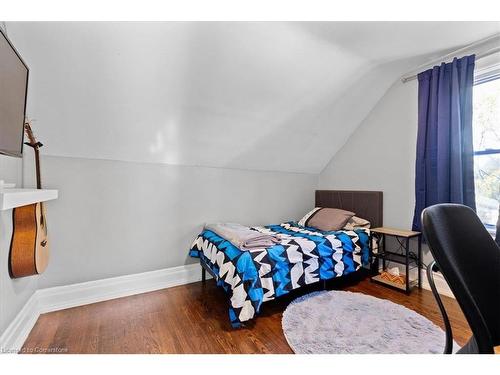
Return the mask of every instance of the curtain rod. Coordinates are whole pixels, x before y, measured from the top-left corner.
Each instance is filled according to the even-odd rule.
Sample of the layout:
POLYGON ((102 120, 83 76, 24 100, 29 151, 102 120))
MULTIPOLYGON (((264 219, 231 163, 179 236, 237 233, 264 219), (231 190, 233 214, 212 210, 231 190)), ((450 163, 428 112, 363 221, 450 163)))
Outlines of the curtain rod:
MULTIPOLYGON (((429 62, 421 65, 412 71, 418 73, 410 73, 402 77, 401 80, 404 83, 411 81, 417 78, 418 74, 422 71, 429 68, 455 57, 456 55, 466 51, 472 48, 485 44, 490 41, 498 38, 500 43, 500 33, 498 33, 493 35, 470 44, 436 59, 429 62)), ((476 59, 480 59, 498 52, 500 52, 500 45, 484 52, 476 54, 476 59)))

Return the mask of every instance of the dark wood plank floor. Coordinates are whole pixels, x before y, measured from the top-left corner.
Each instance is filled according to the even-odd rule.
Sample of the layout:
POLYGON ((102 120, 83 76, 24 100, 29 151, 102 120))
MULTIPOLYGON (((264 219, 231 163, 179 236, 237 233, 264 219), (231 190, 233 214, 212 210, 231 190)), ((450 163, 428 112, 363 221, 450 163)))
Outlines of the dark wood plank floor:
MULTIPOLYGON (((282 312, 297 293, 266 303, 260 316, 242 329, 232 329, 228 320, 226 296, 222 290, 216 287, 214 280, 208 280, 205 284, 201 282, 64 310, 41 315, 25 343, 22 351, 77 353, 292 353, 283 335, 281 325, 282 312)), ((371 282, 366 280, 336 280, 328 285, 328 289, 343 289, 368 294, 393 301, 416 311, 443 327, 439 311, 431 292, 424 290, 415 290, 410 296, 371 282)), ((462 313, 454 299, 444 297, 444 302, 449 313, 456 341, 461 345, 465 343, 471 333, 462 313)))

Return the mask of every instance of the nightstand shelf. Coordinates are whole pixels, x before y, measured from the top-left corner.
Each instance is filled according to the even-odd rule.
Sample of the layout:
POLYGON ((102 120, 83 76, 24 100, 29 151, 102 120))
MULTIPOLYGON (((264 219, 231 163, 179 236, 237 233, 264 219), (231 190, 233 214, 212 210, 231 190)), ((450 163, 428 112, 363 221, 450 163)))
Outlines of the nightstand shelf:
POLYGON ((421 288, 422 284, 421 275, 421 233, 419 232, 383 227, 379 227, 371 229, 371 239, 370 243, 373 247, 373 241, 375 240, 377 245, 375 249, 372 248, 372 255, 375 260, 374 264, 377 274, 371 278, 372 281, 403 291, 409 294, 412 288, 416 287, 421 288), (397 263, 405 266, 405 272, 404 276, 405 280, 404 284, 399 284, 381 277, 380 271, 386 271, 388 263, 397 263), (399 247, 395 250, 388 250, 386 241, 388 237, 393 238, 393 242, 399 247), (410 241, 413 238, 417 238, 418 244, 416 253, 411 252, 410 241), (417 269, 417 274, 415 278, 410 278, 410 271, 417 269), (382 266, 380 270, 380 259, 382 262, 382 266))
MULTIPOLYGON (((392 262, 405 265, 406 263, 406 257, 404 254, 388 251, 384 251, 384 253, 378 254, 373 254, 373 257, 376 258, 385 260, 387 262, 392 262)), ((415 259, 410 256, 409 263, 409 269, 411 270, 417 267, 418 267, 417 259, 415 259)))
MULTIPOLYGON (((372 277, 372 281, 389 286, 396 289, 406 292, 406 286, 381 278, 380 274, 372 277)), ((415 279, 414 280, 410 280, 409 284, 409 288, 410 290, 418 285, 418 281, 419 280, 415 279)))

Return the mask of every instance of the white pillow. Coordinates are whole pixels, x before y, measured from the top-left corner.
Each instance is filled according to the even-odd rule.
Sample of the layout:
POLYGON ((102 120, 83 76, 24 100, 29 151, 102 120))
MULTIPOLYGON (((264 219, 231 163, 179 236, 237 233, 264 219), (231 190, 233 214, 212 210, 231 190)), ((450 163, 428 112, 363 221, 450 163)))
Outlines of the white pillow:
POLYGON ((298 223, 301 226, 305 226, 306 223, 309 218, 317 211, 321 209, 321 207, 317 207, 315 208, 309 212, 303 217, 302 217, 298 223))
POLYGON ((363 228, 369 229, 371 225, 369 221, 355 216, 353 216, 346 224, 343 229, 344 230, 353 230, 363 228))

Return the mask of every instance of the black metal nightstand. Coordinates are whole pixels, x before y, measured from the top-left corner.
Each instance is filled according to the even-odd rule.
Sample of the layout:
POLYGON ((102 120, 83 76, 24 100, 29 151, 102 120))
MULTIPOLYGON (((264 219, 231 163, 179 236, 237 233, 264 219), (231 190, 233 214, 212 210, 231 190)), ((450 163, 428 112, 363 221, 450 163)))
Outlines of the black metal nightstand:
POLYGON ((372 249, 372 255, 375 260, 374 264, 377 274, 371 277, 372 281, 392 287, 410 294, 412 288, 417 286, 420 290, 422 286, 421 273, 422 266, 421 233, 419 232, 383 227, 371 229, 370 240, 370 246, 373 246, 373 239, 377 244, 376 249, 372 249), (387 263, 396 263, 405 265, 404 285, 394 282, 382 277, 380 273, 380 260, 382 260, 382 271, 386 270, 387 263), (388 250, 386 244, 386 237, 393 237, 398 248, 394 250, 388 250), (410 239, 417 238, 418 244, 417 253, 412 252, 410 246, 410 239), (409 273, 416 268, 417 276, 412 279, 409 273))

